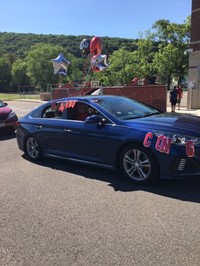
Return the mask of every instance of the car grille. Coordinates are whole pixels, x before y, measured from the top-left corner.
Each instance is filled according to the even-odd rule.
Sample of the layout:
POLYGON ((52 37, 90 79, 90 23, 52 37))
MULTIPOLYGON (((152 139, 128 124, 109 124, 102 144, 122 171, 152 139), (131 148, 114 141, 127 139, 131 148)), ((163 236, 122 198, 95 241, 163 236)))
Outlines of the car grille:
POLYGON ((2 122, 6 120, 7 120, 8 115, 6 114, 1 114, 0 117, 0 122, 2 122))
POLYGON ((180 175, 192 172, 199 172, 200 170, 200 166, 199 162, 200 156, 199 152, 197 155, 195 152, 195 157, 191 158, 187 157, 181 158, 176 158, 173 163, 171 169, 171 173, 176 175, 180 175))
POLYGON ((182 158, 179 163, 177 169, 179 171, 183 171, 185 167, 186 163, 186 159, 182 158))

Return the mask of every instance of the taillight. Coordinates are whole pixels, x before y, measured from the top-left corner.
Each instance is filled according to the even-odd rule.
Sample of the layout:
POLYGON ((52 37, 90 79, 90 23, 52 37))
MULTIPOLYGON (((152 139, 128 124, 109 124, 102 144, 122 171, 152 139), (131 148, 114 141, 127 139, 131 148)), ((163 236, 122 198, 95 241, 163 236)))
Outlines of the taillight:
POLYGON ((16 126, 19 127, 20 125, 20 121, 18 119, 16 122, 16 126))

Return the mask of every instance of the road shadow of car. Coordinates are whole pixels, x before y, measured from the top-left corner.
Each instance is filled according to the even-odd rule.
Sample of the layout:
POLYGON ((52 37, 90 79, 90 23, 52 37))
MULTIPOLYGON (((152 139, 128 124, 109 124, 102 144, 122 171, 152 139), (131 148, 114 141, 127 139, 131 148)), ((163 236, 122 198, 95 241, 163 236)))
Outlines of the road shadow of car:
POLYGON ((14 132, 1 132, 0 135, 0 141, 3 141, 11 139, 16 138, 16 133, 14 132))
MULTIPOLYGON (((63 171, 67 173, 71 173, 77 175, 83 176, 85 178, 93 179, 105 182, 110 186, 116 191, 128 192, 142 190, 151 193, 157 194, 163 196, 181 200, 193 202, 200 203, 200 195, 199 191, 200 185, 200 177, 192 177, 177 179, 160 180, 156 184, 148 185, 138 185, 133 183, 127 179, 122 177, 112 169, 97 167, 85 164, 78 163, 66 160, 57 160, 49 158, 38 162, 36 164, 56 170, 63 171)), ((27 160, 26 156, 22 155, 23 158, 27 160)))

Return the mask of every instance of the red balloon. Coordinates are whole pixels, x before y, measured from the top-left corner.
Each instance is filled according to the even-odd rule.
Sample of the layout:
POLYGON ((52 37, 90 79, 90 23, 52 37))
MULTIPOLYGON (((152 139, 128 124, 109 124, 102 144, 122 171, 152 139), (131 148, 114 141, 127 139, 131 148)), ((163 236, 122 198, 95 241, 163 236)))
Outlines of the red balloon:
POLYGON ((102 48, 102 39, 100 37, 96 36, 94 37, 93 37, 90 43, 90 52, 92 55, 96 55, 101 54, 102 48))

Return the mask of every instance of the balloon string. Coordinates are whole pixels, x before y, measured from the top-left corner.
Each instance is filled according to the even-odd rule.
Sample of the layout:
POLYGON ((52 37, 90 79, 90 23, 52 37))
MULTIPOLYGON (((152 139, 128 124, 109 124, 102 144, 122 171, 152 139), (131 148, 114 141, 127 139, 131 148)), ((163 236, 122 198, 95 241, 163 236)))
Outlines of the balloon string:
POLYGON ((86 78, 88 76, 91 69, 91 67, 89 67, 88 72, 87 71, 86 78))
POLYGON ((89 67, 88 71, 85 77, 85 80, 83 84, 83 87, 85 87, 86 82, 87 78, 89 75, 89 73, 91 69, 91 67, 89 67))

